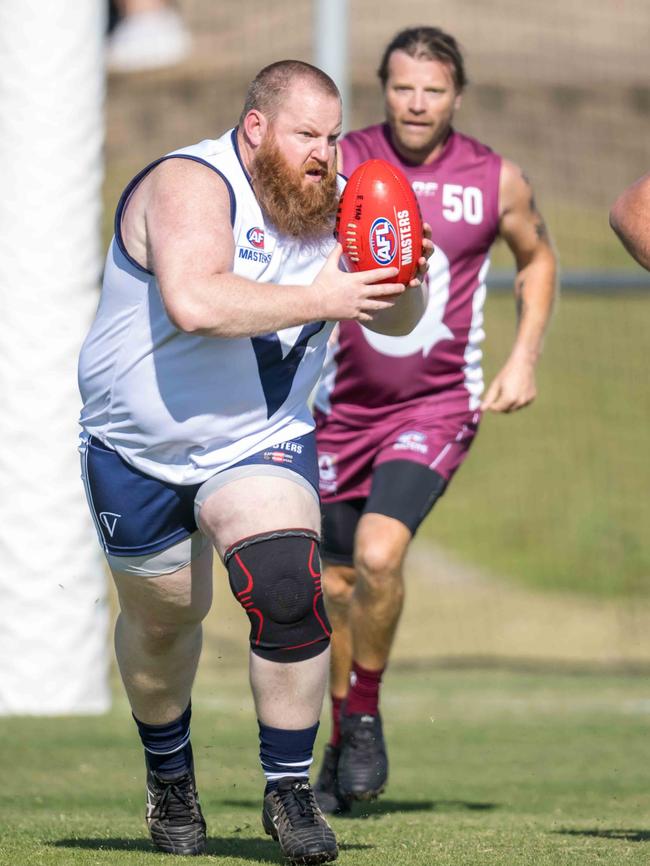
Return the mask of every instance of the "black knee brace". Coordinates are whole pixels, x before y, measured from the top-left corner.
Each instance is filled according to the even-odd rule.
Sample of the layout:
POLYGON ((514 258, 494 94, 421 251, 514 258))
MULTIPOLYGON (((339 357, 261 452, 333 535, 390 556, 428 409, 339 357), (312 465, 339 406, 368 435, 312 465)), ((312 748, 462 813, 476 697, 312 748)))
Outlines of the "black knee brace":
POLYGON ((253 652, 263 658, 277 662, 295 662, 315 657, 329 646, 331 628, 324 608, 321 585, 321 574, 317 534, 309 530, 288 529, 259 534, 246 538, 228 548, 224 557, 233 594, 245 610, 251 623, 250 643, 253 652))

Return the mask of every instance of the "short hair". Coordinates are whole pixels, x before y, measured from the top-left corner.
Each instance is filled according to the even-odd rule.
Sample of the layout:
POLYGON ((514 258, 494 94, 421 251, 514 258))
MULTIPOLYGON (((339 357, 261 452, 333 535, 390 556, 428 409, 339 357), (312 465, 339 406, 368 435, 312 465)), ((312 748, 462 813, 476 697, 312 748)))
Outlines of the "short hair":
POLYGON ((397 33, 385 49, 377 74, 385 88, 388 77, 388 65, 391 53, 400 49, 416 60, 437 60, 447 64, 451 67, 455 87, 458 92, 462 91, 467 84, 463 55, 457 42, 454 37, 437 27, 420 26, 405 29, 397 33))
POLYGON ((305 81, 329 95, 341 99, 340 93, 334 81, 322 70, 306 62, 295 60, 283 60, 271 64, 260 70, 248 87, 240 120, 240 125, 249 111, 258 110, 271 119, 277 115, 283 100, 287 95, 292 85, 299 81, 305 81))

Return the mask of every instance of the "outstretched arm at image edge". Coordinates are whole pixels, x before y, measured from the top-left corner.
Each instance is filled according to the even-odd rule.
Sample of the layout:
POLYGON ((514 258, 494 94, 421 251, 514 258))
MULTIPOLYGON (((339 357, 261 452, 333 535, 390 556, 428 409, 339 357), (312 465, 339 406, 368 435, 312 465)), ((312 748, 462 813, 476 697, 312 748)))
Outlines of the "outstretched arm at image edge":
POLYGON ((609 217, 610 225, 632 257, 646 269, 650 271, 650 172, 642 177, 624 191, 618 198, 610 210, 609 217))

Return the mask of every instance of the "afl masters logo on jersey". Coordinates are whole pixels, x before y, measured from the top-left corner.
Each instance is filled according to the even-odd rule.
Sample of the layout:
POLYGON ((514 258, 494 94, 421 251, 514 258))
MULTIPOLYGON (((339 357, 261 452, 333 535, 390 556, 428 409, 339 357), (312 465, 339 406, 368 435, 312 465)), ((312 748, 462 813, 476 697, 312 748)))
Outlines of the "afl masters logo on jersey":
POLYGON ((257 249, 264 249, 264 241, 265 237, 263 228, 254 227, 249 229, 246 235, 247 239, 251 245, 257 249))
POLYGON ((370 247, 373 257, 378 264, 382 266, 389 266, 395 257, 397 248, 397 235, 394 227, 388 219, 384 218, 378 218, 372 224, 369 235, 370 247))
POLYGON ((245 236, 247 241, 250 246, 244 246, 238 245, 238 257, 241 259, 267 264, 271 261, 272 255, 264 251, 265 245, 265 234, 264 229, 258 226, 254 226, 247 231, 245 236))

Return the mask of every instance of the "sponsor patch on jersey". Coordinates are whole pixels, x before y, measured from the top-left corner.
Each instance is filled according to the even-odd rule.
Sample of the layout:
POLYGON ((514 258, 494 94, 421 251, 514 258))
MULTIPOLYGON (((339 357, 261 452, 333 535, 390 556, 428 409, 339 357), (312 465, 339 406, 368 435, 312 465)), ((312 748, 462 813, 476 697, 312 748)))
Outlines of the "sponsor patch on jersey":
POLYGON ((431 181, 421 181, 417 180, 412 182, 412 187, 416 196, 432 196, 436 194, 438 187, 438 183, 431 181))
POLYGON ((252 227, 247 232, 246 236, 250 244, 257 249, 264 249, 265 234, 263 229, 259 227, 252 227))
POLYGON ((284 465, 293 463, 294 458, 294 454, 273 448, 264 451, 263 455, 264 459, 275 464, 280 464, 284 465))
POLYGON ((369 235, 371 253, 376 262, 382 266, 389 266, 395 257, 397 249, 397 233, 392 223, 387 218, 377 218, 372 224, 369 235))
POLYGON ((319 478, 320 488, 322 492, 331 493, 336 493, 337 487, 337 455, 333 453, 320 452, 318 457, 319 473, 319 478))
POLYGON ((393 450, 408 450, 427 455, 428 449, 426 442, 427 438, 426 434, 419 431, 408 431, 401 434, 393 446, 393 450))

